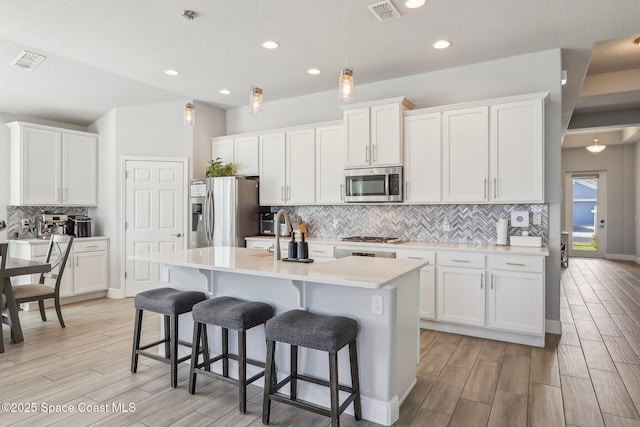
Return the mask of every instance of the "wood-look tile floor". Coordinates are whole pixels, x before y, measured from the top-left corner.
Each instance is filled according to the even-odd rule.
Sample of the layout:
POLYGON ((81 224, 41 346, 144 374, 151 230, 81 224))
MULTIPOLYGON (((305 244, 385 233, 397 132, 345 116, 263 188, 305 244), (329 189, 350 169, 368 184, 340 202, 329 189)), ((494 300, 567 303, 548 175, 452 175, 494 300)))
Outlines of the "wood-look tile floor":
MULTIPOLYGON (((640 426, 640 267, 632 263, 572 258, 562 274, 561 306, 562 336, 548 335, 546 348, 537 348, 426 330, 421 332, 421 360, 419 364, 417 385, 401 407, 398 426, 640 426)), ((187 393, 188 362, 179 369, 179 388, 169 388, 168 366, 146 358, 141 358, 137 375, 129 372, 133 316, 132 299, 101 299, 64 306, 63 311, 67 328, 60 328, 52 310, 48 310, 49 321, 41 322, 38 312, 21 313, 25 343, 10 344, 8 327, 4 329, 6 353, 0 355, 0 402, 36 405, 34 412, 0 412, 0 426, 126 426, 260 426, 262 388, 250 386, 247 415, 237 414, 237 388, 222 382, 199 376, 196 395, 187 393), (56 407, 52 413, 42 412, 44 405, 73 405, 77 412, 68 413, 56 407), (114 413, 112 403, 135 404, 135 412, 114 413), (80 404, 100 410, 106 402, 110 411, 98 412, 78 412, 80 404)), ((329 426, 329 419, 283 405, 273 404, 271 424, 277 426, 329 426)), ((159 317, 149 312, 145 316, 143 339, 155 339, 159 333, 159 317)), ((356 422, 351 415, 341 416, 342 426, 375 426, 367 421, 356 422)))

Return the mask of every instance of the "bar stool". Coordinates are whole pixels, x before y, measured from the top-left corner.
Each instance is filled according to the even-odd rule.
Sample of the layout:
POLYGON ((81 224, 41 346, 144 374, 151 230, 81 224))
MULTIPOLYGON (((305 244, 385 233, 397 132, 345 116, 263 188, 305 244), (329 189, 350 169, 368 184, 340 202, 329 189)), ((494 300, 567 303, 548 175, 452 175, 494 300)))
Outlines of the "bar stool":
POLYGON ((177 364, 189 359, 190 355, 178 359, 178 344, 192 348, 192 343, 178 340, 178 316, 191 311, 194 304, 205 300, 206 296, 203 292, 187 291, 182 291, 172 288, 164 287, 138 293, 134 299, 134 305, 136 309, 131 368, 131 373, 136 373, 139 354, 171 365, 171 388, 177 387, 177 364), (143 314, 145 310, 158 313, 164 316, 164 338, 155 342, 141 346, 140 343, 143 314), (143 350, 164 343, 165 345, 165 357, 150 353, 143 350))
POLYGON ((339 416, 352 401, 354 405, 354 415, 356 420, 361 420, 361 406, 356 342, 358 331, 358 325, 356 321, 347 317, 320 315, 301 310, 291 310, 275 317, 266 323, 265 332, 267 347, 266 365, 271 368, 266 371, 262 420, 263 424, 269 424, 271 404, 272 400, 331 417, 332 426, 339 426, 339 416), (315 377, 299 374, 297 370, 298 346, 329 352, 329 381, 315 377), (305 381, 329 387, 331 408, 328 410, 297 398, 297 380, 305 381), (290 374, 278 384, 275 369, 275 352, 276 342, 290 343, 291 359, 290 374), (348 344, 349 348, 352 387, 338 384, 338 351, 348 344), (290 382, 290 393, 289 397, 277 391, 290 382), (340 405, 339 398, 339 391, 349 392, 349 396, 340 405))
POLYGON ((196 384, 196 374, 202 374, 239 386, 239 412, 243 414, 246 412, 246 389, 248 385, 265 375, 264 363, 246 358, 246 331, 254 327, 264 323, 274 315, 274 310, 272 306, 265 303, 244 301, 231 297, 220 297, 197 303, 193 308, 193 317, 194 323, 193 342, 195 347, 192 353, 190 373, 189 392, 194 395, 196 384), (211 359, 208 353, 206 325, 214 325, 222 328, 222 353, 211 359), (237 355, 230 354, 228 348, 228 329, 236 330, 238 334, 238 342, 237 355), (238 380, 229 377, 229 359, 236 360, 238 364, 238 380), (247 379, 246 366, 249 364, 263 368, 259 373, 247 379), (210 371, 210 365, 222 359, 222 374, 215 373, 210 371), (203 363, 197 364, 197 358, 201 351, 200 346, 201 341, 203 346, 202 351, 205 356, 203 363))

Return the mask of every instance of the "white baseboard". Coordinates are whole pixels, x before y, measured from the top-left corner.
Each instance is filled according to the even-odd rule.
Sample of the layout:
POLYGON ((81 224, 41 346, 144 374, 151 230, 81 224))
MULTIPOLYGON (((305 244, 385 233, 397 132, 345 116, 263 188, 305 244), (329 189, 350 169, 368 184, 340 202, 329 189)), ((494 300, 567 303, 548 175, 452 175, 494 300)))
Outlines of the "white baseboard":
POLYGON ((548 333, 561 335, 562 333, 562 326, 561 321, 557 320, 551 320, 547 319, 546 321, 545 319, 545 332, 548 333))
POLYGON ((635 255, 633 260, 635 263, 640 265, 640 257, 636 256, 635 255))
POLYGON ((124 291, 122 289, 118 288, 109 288, 108 290, 107 297, 110 298, 116 299, 125 297, 124 291))
POLYGON ((619 254, 610 254, 606 253, 605 255, 605 259, 613 260, 630 261, 638 263, 638 258, 633 255, 619 254))

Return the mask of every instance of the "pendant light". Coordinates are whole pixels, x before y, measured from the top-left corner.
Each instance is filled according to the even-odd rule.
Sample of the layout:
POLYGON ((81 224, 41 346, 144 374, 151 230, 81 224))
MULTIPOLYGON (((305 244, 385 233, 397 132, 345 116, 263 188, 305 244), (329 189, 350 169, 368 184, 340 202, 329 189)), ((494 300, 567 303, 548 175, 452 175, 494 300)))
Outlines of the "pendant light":
MULTIPOLYGON (((193 103, 189 102, 184 105, 183 117, 184 115, 184 124, 189 126, 193 126, 195 121, 195 109, 193 103)), ((189 20, 189 27, 187 45, 190 50, 191 48, 191 22, 197 15, 197 13, 191 10, 184 10, 180 13, 184 18, 189 20)), ((189 69, 191 65, 191 51, 189 51, 189 69)))
POLYGON ((595 131, 595 136, 594 141, 593 139, 594 144, 586 147, 587 150, 593 153, 598 153, 603 151, 606 147, 606 145, 604 145, 598 144, 599 140, 597 137, 597 131, 595 131))
MULTIPOLYGON (((249 110, 251 114, 257 114, 261 113, 262 109, 263 95, 263 91, 261 87, 251 85, 250 89, 249 106, 249 110)), ((255 59, 256 63, 255 74, 255 81, 257 84, 258 78, 258 53, 259 49, 257 47, 259 42, 258 25, 258 5, 257 0, 255 0, 254 5, 254 19, 255 41, 256 45, 255 50, 255 59)))
POLYGON ((250 91, 250 102, 249 106, 250 110, 250 113, 255 114, 259 114, 262 110, 262 89, 255 86, 251 86, 250 91))
POLYGON ((345 0, 344 5, 345 40, 345 67, 341 70, 339 78, 339 91, 338 98, 343 101, 349 101, 353 99, 353 88, 354 84, 353 73, 353 69, 348 67, 348 30, 349 26, 347 8, 347 0, 345 0))

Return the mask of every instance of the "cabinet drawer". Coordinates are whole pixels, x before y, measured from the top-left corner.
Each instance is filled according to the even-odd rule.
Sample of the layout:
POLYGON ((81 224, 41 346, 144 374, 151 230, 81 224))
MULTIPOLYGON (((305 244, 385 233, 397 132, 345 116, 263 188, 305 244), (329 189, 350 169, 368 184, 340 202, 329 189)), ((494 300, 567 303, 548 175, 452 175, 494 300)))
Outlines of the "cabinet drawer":
POLYGON ((83 252, 98 251, 103 250, 107 250, 108 242, 104 240, 98 241, 74 241, 73 246, 74 244, 74 253, 83 252))
MULTIPOLYGON (((265 240, 267 239, 253 240, 246 239, 246 248, 257 249, 267 249, 271 247, 274 247, 274 241, 273 239, 265 240)), ((282 249, 283 241, 286 243, 286 239, 285 238, 281 238, 281 242, 280 243, 282 249)))
POLYGON ((330 258, 334 258, 334 247, 335 246, 331 245, 308 243, 309 258, 321 257, 330 258))
POLYGON ((424 259, 428 261, 429 265, 435 265, 435 252, 429 251, 417 250, 410 250, 412 249, 407 250, 403 249, 404 250, 397 250, 396 255, 398 259, 424 259))
POLYGON ((514 271, 529 272, 535 272, 542 273, 544 269, 544 258, 541 257, 527 256, 507 255, 509 256, 489 256, 489 269, 514 271))
POLYGON ((460 252, 438 252, 437 260, 437 264, 441 266, 446 266, 470 268, 485 268, 485 255, 481 254, 460 252))

